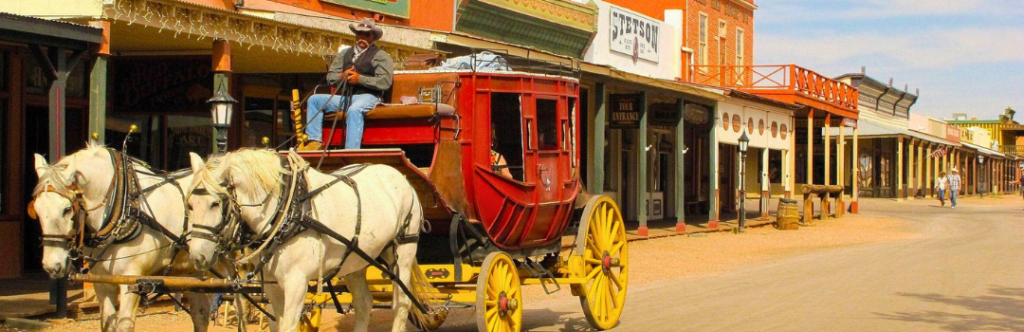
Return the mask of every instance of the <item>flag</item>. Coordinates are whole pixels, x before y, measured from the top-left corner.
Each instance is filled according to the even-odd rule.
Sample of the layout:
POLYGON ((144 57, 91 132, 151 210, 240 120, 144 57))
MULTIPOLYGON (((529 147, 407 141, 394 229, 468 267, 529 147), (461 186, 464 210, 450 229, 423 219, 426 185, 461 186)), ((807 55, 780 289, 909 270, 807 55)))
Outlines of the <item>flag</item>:
POLYGON ((930 156, 932 158, 939 158, 945 156, 947 153, 947 147, 940 147, 940 148, 931 153, 930 156))

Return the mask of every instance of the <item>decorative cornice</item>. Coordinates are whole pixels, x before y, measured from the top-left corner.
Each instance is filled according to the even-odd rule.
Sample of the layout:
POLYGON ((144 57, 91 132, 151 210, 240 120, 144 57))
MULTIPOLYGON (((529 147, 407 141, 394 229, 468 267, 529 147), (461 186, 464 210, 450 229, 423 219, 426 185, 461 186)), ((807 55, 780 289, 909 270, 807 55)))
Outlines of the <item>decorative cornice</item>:
MULTIPOLYGON (((256 15, 244 12, 237 12, 179 0, 114 0, 112 4, 104 5, 103 18, 135 24, 139 24, 153 28, 172 31, 175 39, 184 34, 183 38, 206 39, 223 39, 237 44, 248 49, 253 47, 270 48, 281 52, 314 56, 330 56, 336 54, 339 46, 350 45, 354 42, 354 36, 345 29, 336 29, 332 30, 310 26, 295 22, 284 22, 266 14, 256 15)), ((426 51, 422 48, 383 42, 382 47, 415 51, 426 51)))
POLYGON ((596 31, 598 8, 592 1, 585 5, 563 0, 469 0, 472 1, 478 1, 530 16, 582 30, 592 32, 596 31))
POLYGON ((735 3, 739 6, 752 11, 758 9, 758 6, 751 2, 750 2, 743 0, 733 0, 731 1, 735 3))

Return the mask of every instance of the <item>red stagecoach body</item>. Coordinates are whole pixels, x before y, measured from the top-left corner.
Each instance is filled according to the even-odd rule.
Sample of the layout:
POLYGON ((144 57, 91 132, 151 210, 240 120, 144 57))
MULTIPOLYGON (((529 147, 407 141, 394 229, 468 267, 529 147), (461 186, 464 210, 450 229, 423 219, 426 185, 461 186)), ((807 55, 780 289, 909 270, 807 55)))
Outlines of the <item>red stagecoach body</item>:
MULTIPOLYGON (((434 224, 433 234, 446 233, 454 212, 481 227, 498 248, 513 250, 546 246, 560 240, 573 215, 580 190, 578 127, 578 80, 565 77, 518 72, 419 71, 396 73, 393 88, 381 101, 385 103, 367 113, 361 150, 329 150, 342 147, 344 136, 344 119, 337 119, 337 127, 332 129, 333 118, 327 117, 324 123, 324 137, 328 145, 323 168, 329 169, 353 163, 388 164, 404 172, 419 194, 426 217, 434 224), (507 159, 512 178, 495 173, 491 164, 492 147, 507 159)), ((304 156, 314 161, 322 152, 305 152, 304 156)))

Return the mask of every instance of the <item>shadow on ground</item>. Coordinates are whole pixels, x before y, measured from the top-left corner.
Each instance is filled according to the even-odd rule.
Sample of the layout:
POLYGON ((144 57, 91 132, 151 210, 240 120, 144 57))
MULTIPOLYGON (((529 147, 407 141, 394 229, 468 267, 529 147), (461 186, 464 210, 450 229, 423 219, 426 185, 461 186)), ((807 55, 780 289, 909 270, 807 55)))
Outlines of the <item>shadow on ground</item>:
POLYGON ((918 299, 924 301, 944 304, 976 312, 968 314, 936 311, 876 313, 880 317, 892 320, 933 324, 944 330, 951 331, 984 330, 992 330, 1013 331, 1020 330, 1024 325, 1024 288, 1014 288, 998 286, 994 286, 989 289, 989 295, 975 297, 957 296, 950 296, 932 293, 927 294, 901 293, 897 295, 918 299))
POLYGON ((554 325, 559 327, 556 331, 565 332, 597 331, 590 326, 586 319, 580 315, 580 311, 555 311, 548 309, 527 309, 523 311, 524 317, 523 331, 533 331, 543 327, 554 325))

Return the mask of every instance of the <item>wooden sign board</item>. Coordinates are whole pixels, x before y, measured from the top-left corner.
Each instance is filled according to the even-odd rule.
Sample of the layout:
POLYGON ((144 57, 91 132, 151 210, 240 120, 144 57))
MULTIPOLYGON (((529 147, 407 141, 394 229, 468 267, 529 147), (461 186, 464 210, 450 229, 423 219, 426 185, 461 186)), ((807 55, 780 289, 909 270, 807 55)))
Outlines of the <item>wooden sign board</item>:
POLYGON ((609 128, 616 129, 630 129, 639 128, 640 120, 642 118, 640 94, 613 94, 609 96, 611 120, 609 122, 609 128))

